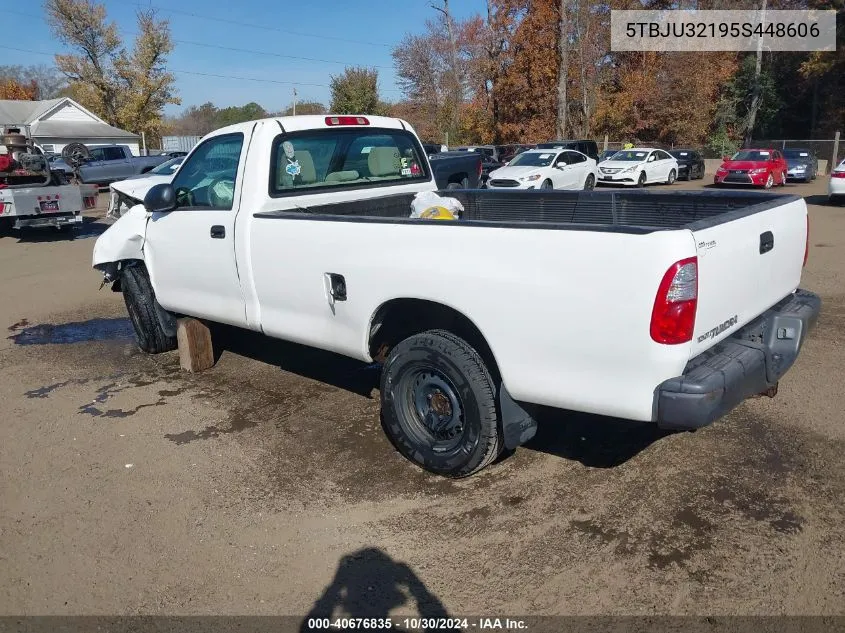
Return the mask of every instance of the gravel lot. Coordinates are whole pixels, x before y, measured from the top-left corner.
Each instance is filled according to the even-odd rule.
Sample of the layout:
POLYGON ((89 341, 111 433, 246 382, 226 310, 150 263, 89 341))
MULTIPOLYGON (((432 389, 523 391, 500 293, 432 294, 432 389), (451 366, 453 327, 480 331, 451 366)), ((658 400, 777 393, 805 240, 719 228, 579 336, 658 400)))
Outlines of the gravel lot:
MULTIPOLYGON (((95 235, 105 228, 103 207, 92 213, 75 240, 47 230, 0 238, 0 326, 8 329, 0 348, 0 614, 302 614, 336 606, 353 615, 367 605, 376 613, 509 615, 534 614, 845 614, 845 424, 845 354, 845 207, 825 206, 826 177, 812 184, 786 186, 786 191, 807 196, 811 217, 811 252, 802 285, 823 296, 822 318, 775 399, 751 399, 724 420, 696 433, 664 435, 650 426, 586 415, 547 413, 533 442, 473 478, 452 482, 423 473, 392 450, 378 423, 377 372, 348 359, 247 335, 231 336, 216 367, 197 376, 181 373, 176 353, 149 358, 134 349, 121 296, 103 289, 89 263, 95 235)), ((700 188, 702 180, 676 187, 700 188)))

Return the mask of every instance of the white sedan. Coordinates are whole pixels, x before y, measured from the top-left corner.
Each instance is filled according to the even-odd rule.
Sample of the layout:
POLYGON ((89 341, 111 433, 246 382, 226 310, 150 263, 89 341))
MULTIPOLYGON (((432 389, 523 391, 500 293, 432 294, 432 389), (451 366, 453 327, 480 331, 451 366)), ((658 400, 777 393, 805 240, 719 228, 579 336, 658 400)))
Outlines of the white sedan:
POLYGON ((649 148, 634 148, 620 151, 598 165, 598 183, 641 187, 647 184, 658 183, 673 184, 677 178, 678 170, 678 164, 677 159, 661 149, 649 148))
POLYGON ((829 192, 828 196, 831 203, 839 201, 845 201, 845 159, 830 173, 829 188, 829 192))
POLYGON ((505 166, 491 172, 487 184, 488 189, 542 189, 589 190, 594 188, 597 178, 596 161, 582 153, 574 150, 528 150, 517 155, 505 166))

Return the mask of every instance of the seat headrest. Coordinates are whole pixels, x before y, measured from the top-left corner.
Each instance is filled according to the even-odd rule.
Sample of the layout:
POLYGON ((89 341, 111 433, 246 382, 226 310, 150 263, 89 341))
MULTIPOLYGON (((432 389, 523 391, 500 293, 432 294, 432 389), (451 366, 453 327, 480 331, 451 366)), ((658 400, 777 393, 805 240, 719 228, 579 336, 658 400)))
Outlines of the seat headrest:
POLYGON ((380 176, 399 175, 401 170, 400 155, 397 147, 373 147, 370 151, 368 157, 368 168, 372 176, 380 176))

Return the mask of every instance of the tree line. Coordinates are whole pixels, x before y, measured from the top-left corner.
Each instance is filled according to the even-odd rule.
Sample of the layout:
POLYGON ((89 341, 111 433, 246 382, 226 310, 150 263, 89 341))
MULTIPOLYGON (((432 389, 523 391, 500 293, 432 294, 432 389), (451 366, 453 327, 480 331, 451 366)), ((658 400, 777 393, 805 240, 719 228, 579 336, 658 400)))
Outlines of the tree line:
POLYGON ((453 143, 530 142, 569 137, 626 139, 727 148, 753 138, 830 138, 845 122, 845 4, 842 0, 704 0, 679 3, 666 0, 619 0, 611 2, 576 0, 486 0, 486 13, 462 21, 452 18, 448 0, 432 2, 432 17, 421 32, 408 34, 392 52, 404 98, 392 111, 408 118, 425 138, 453 143), (837 9, 837 51, 808 53, 784 52, 735 53, 731 52, 617 52, 610 50, 610 9, 680 9, 837 9))
MULTIPOLYGON (((328 104, 307 100, 296 103, 295 114, 344 113, 388 114, 409 120, 425 140, 450 144, 532 142, 564 137, 597 138, 703 146, 726 151, 753 138, 829 138, 845 123, 845 0, 624 0, 485 0, 483 13, 461 20, 454 19, 448 0, 431 0, 431 18, 419 32, 406 34, 391 52, 403 98, 391 104, 380 97, 378 72, 375 68, 349 67, 330 80, 331 98, 328 104), (837 50, 833 52, 681 53, 619 52, 610 50, 610 13, 612 9, 665 9, 682 8, 716 9, 837 9, 837 50)), ((0 99, 40 99, 69 95, 111 124, 146 136, 150 144, 163 134, 202 135, 222 126, 265 116, 294 114, 294 104, 268 110, 256 103, 220 108, 211 103, 187 107, 178 117, 164 117, 164 106, 180 104, 174 75, 167 70, 167 59, 174 46, 168 22, 148 8, 137 11, 137 36, 129 49, 103 6, 93 0, 46 0, 44 7, 54 36, 74 52, 55 56, 55 67, 0 66, 0 99)))

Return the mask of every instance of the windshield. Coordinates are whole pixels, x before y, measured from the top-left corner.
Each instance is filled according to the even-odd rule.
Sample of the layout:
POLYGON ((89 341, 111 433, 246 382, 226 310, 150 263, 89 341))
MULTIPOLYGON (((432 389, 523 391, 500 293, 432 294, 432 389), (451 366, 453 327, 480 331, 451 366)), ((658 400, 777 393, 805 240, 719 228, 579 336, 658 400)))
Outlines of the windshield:
POLYGON ((516 156, 509 164, 511 166, 521 166, 544 167, 550 166, 556 154, 554 153, 532 152, 524 152, 516 156))
POLYGON ((171 175, 175 173, 179 165, 184 161, 184 157, 178 157, 163 163, 150 171, 149 173, 159 175, 171 175))
POLYGON ((743 150, 734 154, 731 160, 738 161, 768 161, 771 157, 771 152, 766 150, 743 150))
POLYGON ((645 160, 649 153, 645 151, 627 150, 623 150, 613 155, 612 160, 617 161, 622 161, 641 162, 645 160))
POLYGON ((785 158, 790 159, 800 159, 798 158, 809 159, 810 155, 809 151, 804 149, 787 149, 783 151, 783 153, 785 158))

